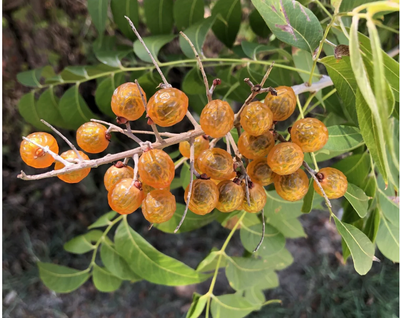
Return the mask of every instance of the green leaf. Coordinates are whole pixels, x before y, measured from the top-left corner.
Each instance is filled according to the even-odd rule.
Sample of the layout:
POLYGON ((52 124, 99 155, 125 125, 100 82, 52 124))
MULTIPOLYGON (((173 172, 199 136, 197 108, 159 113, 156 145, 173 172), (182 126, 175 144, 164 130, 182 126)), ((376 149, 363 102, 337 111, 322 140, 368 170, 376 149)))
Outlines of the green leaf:
POLYGON ((123 51, 103 50, 98 50, 96 51, 95 52, 96 58, 102 63, 108 66, 115 68, 120 68, 122 67, 121 63, 121 59, 129 53, 130 51, 127 50, 123 51))
POLYGON ((129 266, 119 253, 112 247, 108 241, 103 241, 101 247, 100 253, 101 259, 104 265, 111 274, 123 280, 128 280, 132 283, 142 279, 130 269, 129 266))
POLYGON ((143 2, 145 20, 146 18, 146 24, 150 31, 153 35, 166 34, 170 34, 173 26, 173 0, 147 0, 143 2))
POLYGON ((271 289, 275 288, 279 286, 279 279, 277 274, 273 271, 268 271, 259 277, 259 282, 256 286, 256 288, 263 289, 271 289))
POLYGON ((176 26, 179 32, 199 21, 203 19, 204 15, 204 1, 200 0, 176 0, 174 6, 173 13, 176 26))
POLYGON ((76 129, 81 125, 86 122, 90 121, 91 118, 97 118, 91 111, 85 101, 79 93, 79 89, 77 85, 74 85, 66 91, 60 100, 59 105, 59 109, 64 121, 70 126, 76 129))
POLYGON ((270 54, 277 53, 281 55, 282 57, 286 57, 289 61, 293 58, 292 57, 287 51, 272 46, 256 43, 244 41, 242 41, 241 44, 243 51, 248 57, 254 60, 262 60, 262 58, 257 58, 258 53, 265 53, 265 55, 270 54))
POLYGON ((17 81, 23 85, 25 86, 32 87, 41 87, 40 80, 41 74, 42 72, 42 68, 37 68, 39 69, 35 69, 18 73, 17 76, 17 81))
POLYGON ((363 4, 375 1, 377 0, 342 0, 342 2, 340 6, 340 12, 349 12, 353 10, 355 8, 363 4))
MULTIPOLYGON (((211 253, 206 256, 197 267, 196 271, 202 272, 206 272, 210 271, 215 270, 218 260, 219 256, 221 255, 221 251, 211 251, 211 253)), ((219 267, 222 268, 226 267, 227 263, 227 260, 225 256, 227 254, 222 254, 222 256, 219 267)))
POLYGON ((111 211, 103 215, 99 218, 87 228, 90 229, 97 228, 99 227, 103 227, 109 225, 111 220, 118 214, 114 211, 111 211))
POLYGON ((139 9, 137 0, 111 0, 111 9, 113 16, 114 21, 117 25, 119 29, 124 35, 126 37, 130 39, 130 40, 134 40, 136 37, 131 28, 128 22, 124 16, 127 16, 131 19, 135 26, 138 26, 139 22, 139 9))
POLYGON ((375 242, 380 222, 380 214, 378 209, 373 209, 368 217, 367 217, 365 225, 363 231, 373 243, 375 242))
MULTIPOLYGON (((187 73, 183 80, 182 85, 182 89, 185 93, 190 95, 191 94, 195 95, 198 94, 202 94, 206 97, 203 79, 198 68, 194 67, 187 73)), ((190 103, 192 104, 192 102, 190 99, 190 103)))
MULTIPOLYGON (((160 50, 164 45, 172 41, 175 37, 175 35, 169 35, 171 34, 167 35, 160 35, 143 38, 144 41, 149 50, 152 54, 155 59, 158 60, 157 57, 160 50)), ((139 40, 136 40, 133 45, 133 49, 136 55, 143 61, 150 63, 152 63, 152 61, 149 55, 139 40)))
POLYGON ((64 244, 64 249, 70 253, 81 254, 88 252, 94 249, 96 247, 91 243, 93 242, 97 242, 101 237, 103 233, 101 231, 97 230, 93 230, 85 234, 77 236, 64 244))
POLYGON ((377 246, 384 256, 388 258, 394 262, 399 262, 399 228, 398 224, 393 224, 388 221, 385 217, 382 217, 379 226, 379 228, 376 239, 377 246))
POLYGON ((197 272, 193 269, 182 263, 158 251, 150 244, 145 240, 129 226, 125 218, 118 228, 115 237, 115 246, 118 253, 123 256, 133 271, 144 279, 156 284, 160 284, 168 286, 177 286, 193 284, 201 282, 207 279, 210 275, 204 275, 197 272))
POLYGON ((310 178, 309 183, 309 187, 307 193, 304 198, 303 200, 303 204, 301 208, 301 212, 304 213, 310 213, 312 209, 313 205, 313 201, 315 192, 313 185, 313 180, 314 179, 310 178))
MULTIPOLYGON (((188 211, 185 220, 177 233, 189 232, 204 226, 212 222, 216 217, 215 213, 211 213, 202 216, 195 214, 189 210, 188 211)), ((169 233, 174 233, 175 229, 179 223, 183 214, 185 207, 186 206, 177 202, 176 206, 176 210, 173 216, 169 221, 162 223, 153 225, 158 229, 164 232, 169 233)))
POLYGON ((97 30, 100 35, 104 32, 107 18, 108 0, 88 0, 87 3, 88 11, 97 30))
POLYGON ((218 0, 212 9, 212 16, 217 18, 212 28, 215 35, 220 41, 230 48, 232 47, 238 33, 240 26, 242 13, 240 0, 218 0))
POLYGON ((263 257, 264 262, 272 269, 277 270, 281 270, 286 268, 292 264, 294 260, 293 257, 289 251, 285 248, 284 248, 277 253, 271 256, 267 256, 263 257))
POLYGON ((274 218, 269 220, 268 219, 268 223, 272 225, 286 237, 288 238, 292 238, 307 237, 306 233, 305 233, 302 225, 298 219, 297 218, 285 219, 274 218))
POLYGON ((173 190, 181 187, 182 183, 182 180, 180 178, 176 178, 176 176, 171 183, 170 186, 170 190, 173 190))
MULTIPOLYGON (((158 72, 154 71, 150 71, 141 76, 137 79, 140 85, 144 91, 145 91, 147 96, 152 96, 158 90, 157 88, 162 81, 162 80, 158 72)), ((166 76, 168 75, 164 73, 165 77, 166 76)))
POLYGON ((364 152, 363 154, 354 154, 341 160, 332 166, 343 172, 347 178, 347 181, 363 189, 364 189, 366 179, 371 170, 371 162, 370 157, 368 152, 364 152))
POLYGON ((180 176, 182 183, 182 188, 185 190, 190 183, 190 169, 189 165, 185 162, 182 166, 181 173, 180 171, 180 176))
POLYGON ((60 75, 64 81, 78 81, 80 80, 89 78, 88 74, 84 66, 68 66, 63 69, 63 70, 60 74, 60 75))
POLYGON ((43 131, 50 131, 49 127, 48 127, 41 122, 39 117, 35 99, 34 95, 34 91, 32 91, 22 96, 18 103, 18 109, 20 114, 24 119, 24 120, 32 125, 36 128, 43 131))
POLYGON ((254 287, 252 288, 246 289, 244 292, 244 298, 250 302, 252 304, 258 306, 257 310, 261 309, 262 306, 265 302, 266 301, 265 296, 262 290, 256 287, 254 287))
POLYGON ((202 313, 207 302, 209 296, 204 296, 206 295, 201 296, 197 293, 195 292, 193 295, 193 299, 191 305, 188 312, 186 316, 186 318, 198 318, 201 314, 202 313))
POLYGON ((59 111, 58 106, 59 108, 58 102, 59 100, 57 96, 55 96, 52 85, 42 93, 37 102, 36 109, 37 109, 38 117, 53 125, 57 127, 64 128, 68 129, 69 128, 64 121, 59 111))
POLYGON ((244 298, 236 294, 226 294, 228 295, 216 296, 212 297, 211 308, 211 313, 213 318, 223 318, 227 317, 232 318, 241 318, 246 316, 250 313, 257 308, 257 307, 244 298))
POLYGON ((114 90, 124 82, 124 77, 119 74, 116 75, 112 74, 111 77, 104 79, 97 87, 95 94, 95 100, 97 105, 102 112, 107 115, 114 118, 115 116, 111 108, 111 103, 112 97, 114 90))
MULTIPOLYGON (((206 36, 208 32, 215 20, 215 17, 209 17, 199 21, 187 28, 184 33, 192 42, 197 52, 201 55, 203 55, 203 51, 202 49, 206 36)), ((187 41, 180 35, 179 40, 180 46, 184 54, 189 58, 194 58, 195 56, 192 49, 187 41)))
POLYGON ((348 186, 347 191, 344 196, 353 207, 357 213, 361 218, 363 218, 367 215, 368 209, 368 203, 369 199, 366 195, 364 191, 355 185, 348 182, 348 186))
POLYGON ((264 208, 266 218, 283 219, 288 219, 295 218, 301 215, 302 202, 300 201, 293 202, 287 201, 283 199, 274 191, 267 191, 267 202, 264 208))
POLYGON ((121 286, 122 280, 117 277, 116 277, 109 272, 106 268, 102 267, 99 266, 95 264, 93 267, 93 273, 92 271, 93 278, 93 282, 97 290, 101 291, 102 292, 112 292, 116 290, 121 286))
POLYGON ((365 234, 358 229, 352 225, 341 222, 335 215, 333 215, 338 231, 346 243, 352 255, 354 263, 355 270, 361 275, 365 275, 369 271, 372 266, 372 262, 374 257, 374 246, 365 234))
POLYGON ((287 21, 280 5, 280 0, 252 0, 253 4, 259 12, 270 29, 278 39, 290 45, 307 51, 312 53, 318 45, 323 35, 323 31, 319 21, 312 12, 297 1, 283 1, 284 7, 288 20, 287 21))
POLYGON ((249 16, 249 23, 251 28, 254 33, 261 37, 265 38, 269 37, 270 34, 271 36, 271 32, 261 16, 259 12, 255 9, 256 10, 253 10, 249 16))
POLYGON ((38 265, 40 278, 47 287, 55 292, 60 293, 66 293, 71 292, 75 290, 81 286, 90 276, 87 270, 81 271, 67 267, 49 263, 38 262, 37 265, 38 265))

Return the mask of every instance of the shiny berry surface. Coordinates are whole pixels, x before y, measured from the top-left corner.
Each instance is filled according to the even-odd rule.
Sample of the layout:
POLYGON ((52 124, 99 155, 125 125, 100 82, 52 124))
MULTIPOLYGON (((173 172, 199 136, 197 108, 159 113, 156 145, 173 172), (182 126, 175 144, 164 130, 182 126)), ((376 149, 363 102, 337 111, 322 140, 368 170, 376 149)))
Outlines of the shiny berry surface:
POLYGON ((233 160, 231 155, 226 151, 222 149, 218 148, 212 148, 214 149, 209 149, 202 152, 198 159, 199 160, 198 164, 201 172, 207 174, 207 176, 213 179, 220 180, 225 180, 233 178, 233 160))
MULTIPOLYGON (((20 147, 20 154, 23 161, 28 165, 35 168, 45 168, 50 166, 55 160, 50 154, 44 152, 41 148, 26 140, 22 140, 20 147)), ((50 150, 58 155, 59 149, 56 139, 51 135, 47 133, 43 132, 37 132, 31 134, 27 136, 27 138, 43 146, 48 146, 50 150)))
POLYGON ((133 178, 133 168, 128 166, 116 167, 118 166, 114 165, 107 170, 104 176, 104 184, 107 191, 109 191, 119 182, 123 179, 129 178, 133 178))
POLYGON ((147 112, 148 116, 152 119, 154 123, 162 127, 168 127, 173 125, 179 122, 184 118, 186 114, 188 109, 188 105, 189 101, 187 96, 181 91, 175 88, 165 88, 157 91, 150 99, 147 106, 147 112))
POLYGON ((80 126, 77 131, 76 136, 77 143, 80 148, 84 151, 90 153, 99 153, 103 151, 107 148, 109 144, 109 140, 107 138, 107 128, 103 125, 98 123, 92 122, 87 122, 80 126))
MULTIPOLYGON (((193 183, 191 196, 189 204, 189 209, 194 213, 200 215, 204 215, 210 213, 216 206, 218 202, 219 194, 217 186, 213 181, 209 180, 200 179, 196 179, 193 183)), ((185 191, 184 198, 186 203, 190 185, 188 185, 185 191)))
MULTIPOLYGON (((125 118, 131 121, 136 120, 142 116, 145 110, 144 104, 143 104, 139 89, 135 83, 129 82, 123 84, 116 88, 112 96, 111 106, 112 110, 116 116, 125 118)), ((146 101, 146 93, 142 90, 143 96, 146 101)))
POLYGON ((291 136, 292 142, 300 146, 303 152, 313 152, 318 150, 322 148, 327 142, 329 137, 328 130, 324 124, 320 120, 313 118, 306 118, 298 120, 294 123, 290 132, 291 136))
MULTIPOLYGON (((84 179, 90 172, 91 168, 85 168, 80 170, 57 176, 58 178, 67 183, 77 183, 84 179)), ((65 152, 64 152, 60 155, 62 158, 67 160, 70 159, 78 159, 78 157, 74 151, 73 150, 69 150, 65 152)), ((55 165, 54 170, 58 170, 63 168, 64 166, 65 165, 59 162, 56 162, 55 165)), ((78 151, 81 156, 84 160, 89 160, 89 157, 84 153, 82 151, 78 151)))
POLYGON ((273 114, 271 110, 263 103, 259 101, 255 101, 244 107, 243 111, 242 111, 240 119, 240 123, 244 130, 249 134, 254 136, 258 136, 267 132, 272 127, 273 121, 273 114))
POLYGON ((176 209, 176 205, 175 196, 171 194, 168 190, 154 190, 148 193, 142 203, 142 212, 145 219, 151 223, 159 224, 167 221, 171 219, 176 209))
POLYGON ((275 140, 272 134, 268 131, 263 134, 258 136, 253 136, 245 132, 240 135, 238 142, 238 148, 240 153, 244 156, 249 159, 255 159, 259 158, 264 157, 271 151, 275 144, 275 140))
POLYGON ((269 153, 267 159, 268 164, 272 171, 280 175, 287 175, 293 173, 299 169, 303 162, 304 158, 304 154, 299 146, 291 142, 283 142, 274 146, 269 153))
POLYGON ((139 180, 142 184, 142 190, 144 193, 146 195, 152 191, 155 190, 166 190, 170 191, 170 186, 168 186, 164 188, 155 188, 143 182, 141 178, 139 176, 139 180))
POLYGON ((225 180, 218 183, 219 199, 216 207, 219 211, 224 212, 231 212, 240 208, 243 201, 244 193, 243 188, 239 185, 230 180, 225 180))
POLYGON ((288 119, 293 113, 296 107, 296 95, 291 87, 284 86, 276 87, 277 96, 272 95, 270 91, 264 100, 264 104, 268 106, 272 112, 274 121, 282 121, 288 119))
POLYGON ((250 162, 246 169, 249 176, 252 182, 257 183, 263 186, 266 186, 272 183, 273 183, 273 178, 275 174, 268 165, 267 158, 260 158, 250 162))
POLYGON ((202 111, 200 118, 200 124, 204 132, 208 135, 214 138, 219 138, 224 136, 232 129, 234 120, 234 113, 232 109, 228 103, 224 101, 220 100, 213 100, 207 104, 202 111))
POLYGON ((265 191, 263 187, 257 183, 253 183, 253 185, 251 189, 249 187, 249 190, 250 206, 247 202, 247 200, 245 188, 245 184, 243 182, 242 187, 244 192, 244 196, 242 205, 242 209, 250 213, 256 213, 262 210, 265 205, 267 200, 267 196, 265 191))
MULTIPOLYGON (((326 194, 329 199, 336 199, 342 197, 346 193, 348 184, 346 176, 340 171, 334 168, 329 167, 323 168, 319 170, 318 174, 322 174, 323 178, 320 183, 326 194)), ((314 180, 313 185, 316 192, 321 196, 323 196, 322 192, 314 180)))
POLYGON ((284 200, 291 201, 297 201, 302 199, 306 194, 308 190, 309 182, 308 178, 305 172, 301 168, 295 172, 289 175, 274 175, 274 181, 275 189, 278 195, 282 197, 284 200))
MULTIPOLYGON (((205 150, 209 148, 209 140, 203 136, 199 136, 195 138, 194 145, 194 158, 197 159, 201 153, 205 150)), ((190 144, 188 141, 184 141, 179 143, 179 150, 183 157, 190 158, 190 144)))
POLYGON ((165 188, 169 186, 173 179, 175 174, 175 167, 173 162, 169 155, 162 150, 158 149, 151 149, 151 150, 144 152, 141 156, 139 160, 138 167, 139 174, 143 182, 157 189, 161 188, 165 188))
POLYGON ((129 178, 122 180, 113 187, 108 193, 108 202, 112 210, 116 211, 120 214, 128 214, 132 213, 137 210, 140 206, 143 200, 144 196, 143 192, 138 189, 134 185, 133 179, 129 178))

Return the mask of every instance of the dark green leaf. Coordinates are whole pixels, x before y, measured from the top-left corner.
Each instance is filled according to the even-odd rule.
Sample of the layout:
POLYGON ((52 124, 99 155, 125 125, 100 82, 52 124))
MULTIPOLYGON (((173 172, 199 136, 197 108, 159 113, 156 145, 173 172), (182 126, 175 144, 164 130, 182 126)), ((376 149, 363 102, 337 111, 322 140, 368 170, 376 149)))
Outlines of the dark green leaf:
POLYGON ((34 91, 30 91, 32 92, 26 94, 22 96, 18 103, 18 109, 20 114, 24 119, 27 122, 31 124, 38 129, 45 131, 50 131, 50 129, 40 121, 40 117, 39 117, 35 99, 34 95, 34 91))
POLYGON ((99 218, 87 228, 90 229, 97 228, 99 227, 103 227, 109 225, 111 220, 118 214, 114 211, 111 211, 103 215, 99 218))
POLYGON ((213 318, 223 318, 227 317, 232 318, 241 318, 246 316, 250 313, 257 308, 257 307, 244 298, 236 294, 226 294, 228 295, 217 296, 213 296, 211 304, 211 313, 213 318))
POLYGON ((102 63, 108 66, 115 68, 121 68, 121 58, 122 58, 127 55, 130 51, 127 50, 123 51, 103 50, 97 50, 99 51, 95 51, 96 58, 102 63))
POLYGON ((351 156, 345 158, 341 160, 337 163, 333 165, 333 167, 343 172, 347 178, 348 182, 353 184, 363 189, 364 189, 366 179, 371 170, 371 162, 370 157, 368 152, 364 152, 363 154, 355 154, 351 156))
POLYGON ((122 280, 117 277, 116 277, 109 272, 106 268, 98 266, 99 265, 94 265, 92 274, 93 276, 93 282, 97 290, 101 291, 102 292, 112 292, 116 290, 121 286, 122 280))
POLYGON ((348 186, 347 191, 344 196, 349 202, 353 207, 357 213, 361 218, 363 218, 367 215, 368 207, 368 202, 369 198, 366 195, 364 191, 355 185, 348 182, 348 186))
POLYGON ((111 0, 111 9, 113 16, 114 21, 125 37, 127 37, 132 40, 136 38, 128 22, 124 16, 128 16, 131 19, 135 26, 138 26, 139 22, 139 9, 137 0, 111 0))
POLYGON ((100 83, 97 88, 95 94, 95 100, 97 105, 102 112, 107 115, 114 118, 115 116, 111 108, 111 101, 114 90, 124 82, 124 77, 112 74, 111 77, 107 78, 100 83))
MULTIPOLYGON (((176 176, 171 183, 170 186, 170 190, 173 190, 181 187, 182 183, 182 180, 180 178, 176 178, 176 176)), ((178 221, 177 225, 179 223, 178 221)))
POLYGON ((81 254, 88 252, 94 249, 96 247, 91 243, 97 242, 101 237, 103 233, 101 231, 97 230, 93 230, 85 234, 77 236, 64 244, 64 249, 70 253, 81 254))
POLYGON ((250 58, 254 60, 262 60, 262 58, 257 58, 258 54, 260 53, 264 53, 261 57, 265 55, 276 53, 280 54, 282 57, 286 57, 289 61, 293 58, 292 57, 287 51, 275 47, 262 44, 244 41, 242 41, 241 45, 244 53, 250 58))
POLYGON ((370 214, 366 220, 366 223, 364 228, 363 231, 373 243, 375 242, 380 222, 380 214, 378 209, 373 209, 370 214))
MULTIPOLYGON (((156 35, 158 36, 154 36, 143 38, 143 39, 150 52, 151 52, 153 56, 157 61, 157 57, 160 50, 164 45, 170 42, 174 39, 175 35, 156 35)), ((134 43, 133 48, 136 55, 143 61, 147 62, 152 63, 152 61, 149 55, 138 39, 134 43)))
POLYGON ((66 81, 75 82, 80 80, 89 78, 88 74, 84 66, 68 66, 63 69, 63 70, 60 74, 60 75, 64 81, 66 81))
POLYGON ((185 162, 182 166, 181 173, 180 171, 180 176, 182 183, 182 188, 185 190, 190 183, 190 165, 185 162))
POLYGON ((173 23, 173 0, 147 0, 143 2, 144 12, 146 20, 146 24, 150 31, 153 35, 166 34, 170 34, 172 29, 173 23))
POLYGON ((87 4, 88 8, 88 11, 97 30, 100 35, 104 32, 107 18, 107 14, 108 4, 109 0, 88 0, 87 4))
POLYGON ((323 35, 323 31, 319 21, 312 12, 297 1, 284 1, 284 8, 288 21, 286 20, 285 15, 281 8, 279 0, 252 0, 252 2, 261 15, 271 31, 274 33, 277 38, 284 42, 312 53, 318 45, 323 35))
POLYGON ((31 70, 18 73, 17 76, 17 81, 23 85, 25 86, 32 87, 41 87, 40 80, 41 75, 42 71, 42 67, 37 69, 31 70))
MULTIPOLYGON (((149 71, 144 74, 137 79, 139 83, 142 88, 146 93, 147 96, 152 96, 157 90, 158 85, 163 81, 157 71, 149 71)), ((165 77, 166 76, 168 75, 164 73, 165 77)))
POLYGON ((310 178, 309 183, 309 187, 306 195, 303 200, 303 204, 301 208, 301 212, 304 213, 310 213, 312 209, 314 196, 315 192, 313 185, 313 180, 314 179, 310 178))
POLYGON ((249 22, 250 26, 254 33, 261 37, 266 38, 270 35, 271 35, 271 32, 263 19, 258 11, 256 9, 254 10, 253 10, 249 16, 249 22))
POLYGON ((208 297, 209 296, 199 296, 201 295, 195 292, 193 295, 193 298, 191 306, 186 316, 186 318, 198 318, 201 314, 203 311, 207 301, 208 297))
POLYGON ((64 128, 68 129, 69 128, 64 121, 59 111, 58 107, 59 107, 58 103, 59 99, 55 96, 52 85, 42 93, 37 102, 37 106, 36 107, 39 118, 43 119, 47 122, 57 127, 64 128))
POLYGON ((81 286, 90 276, 88 270, 80 271, 67 267, 49 263, 38 262, 39 274, 41 279, 46 286, 50 289, 58 293, 66 293, 71 292, 75 290, 81 286))
POLYGON ((217 38, 227 46, 231 48, 235 40, 240 27, 242 13, 240 0, 218 0, 212 9, 212 16, 217 17, 212 29, 217 38))
POLYGON ((204 0, 178 0, 175 1, 173 13, 176 26, 179 32, 199 21, 203 19, 204 15, 204 0))
POLYGON ((210 276, 201 274, 184 264, 158 251, 130 227, 125 218, 118 228, 115 237, 115 246, 118 253, 123 256, 133 271, 144 279, 156 284, 160 284, 170 286, 176 286, 187 285, 202 282, 210 276))
MULTIPOLYGON (((203 79, 197 67, 194 67, 187 73, 183 80, 182 85, 182 89, 185 93, 190 95, 191 94, 195 95, 198 94, 202 94, 206 96, 203 79)), ((190 103, 192 102, 190 99, 190 103)))

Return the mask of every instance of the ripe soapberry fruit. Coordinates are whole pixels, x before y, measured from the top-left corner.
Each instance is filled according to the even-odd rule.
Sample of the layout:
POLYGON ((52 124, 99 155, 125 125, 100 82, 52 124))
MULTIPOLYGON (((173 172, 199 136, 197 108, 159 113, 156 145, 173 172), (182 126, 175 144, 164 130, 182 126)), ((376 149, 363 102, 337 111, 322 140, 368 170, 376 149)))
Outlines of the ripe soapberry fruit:
POLYGON ((132 178, 128 178, 122 180, 113 187, 108 193, 108 202, 112 210, 113 210, 120 214, 128 214, 132 213, 137 210, 140 206, 142 202, 144 197, 143 192, 138 189, 134 184, 134 180, 132 178))
POLYGON ((259 158, 250 162, 246 169, 249 176, 252 182, 257 183, 263 186, 266 186, 272 183, 273 183, 273 178, 275 174, 268 165, 267 158, 259 158))
MULTIPOLYGON (((145 106, 144 106, 138 86, 135 83, 129 82, 123 84, 116 88, 112 96, 111 105, 112 110, 117 117, 122 117, 129 121, 133 121, 136 120, 142 116, 145 110, 145 106)), ((144 96, 145 101, 146 97, 145 91, 141 90, 144 96)))
POLYGON ((296 107, 296 95, 291 87, 281 86, 276 88, 277 95, 276 96, 269 92, 264 101, 264 104, 268 106, 272 112, 274 121, 283 121, 289 118, 293 113, 296 107))
POLYGON ((290 201, 297 201, 302 199, 306 194, 308 190, 309 182, 308 178, 306 174, 302 169, 298 169, 297 171, 289 175, 279 175, 275 174, 274 179, 274 183, 276 192, 280 196, 285 200, 290 201))
POLYGON ((254 136, 258 136, 263 134, 267 132, 272 127, 273 121, 273 114, 271 110, 263 103, 259 101, 255 101, 245 106, 241 114, 240 123, 244 130, 249 134, 254 136))
POLYGON ((159 224, 167 221, 171 219, 176 209, 176 205, 175 196, 171 194, 168 190, 154 190, 147 194, 142 203, 142 212, 145 219, 151 223, 159 224))
POLYGON ((274 146, 269 153, 267 159, 268 164, 272 171, 280 175, 286 175, 291 174, 298 170, 301 166, 303 162, 304 158, 304 154, 299 146, 291 142, 283 142, 274 146))
POLYGON ((324 124, 320 120, 313 118, 305 118, 299 120, 294 123, 292 127, 290 132, 291 136, 291 141, 301 147, 303 152, 312 152, 316 151, 320 149, 327 143, 329 135, 328 130, 324 124))
POLYGON ((244 197, 242 203, 242 209, 250 213, 256 213, 262 210, 265 205, 267 200, 267 196, 264 188, 260 185, 256 183, 253 183, 249 185, 249 190, 250 206, 247 202, 247 198, 245 190, 245 183, 242 184, 242 185, 244 193, 244 197))
POLYGON ((228 103, 224 101, 220 100, 212 100, 205 106, 201 113, 200 120, 200 124, 204 132, 208 135, 214 138, 219 138, 224 136, 232 129, 234 121, 234 113, 232 109, 228 103))
POLYGON ((244 156, 249 159, 255 159, 259 158, 264 157, 271 151, 275 144, 275 140, 272 134, 268 131, 258 136, 253 136, 245 132, 239 137, 238 144, 238 148, 240 153, 244 156))
MULTIPOLYGON (((60 175, 56 176, 63 181, 67 183, 78 183, 86 177, 90 172, 91 168, 85 168, 80 170, 79 170, 65 174, 60 175)), ((69 151, 64 152, 60 155, 63 159, 67 160, 78 159, 78 157, 75 152, 76 151, 71 150, 67 150, 69 151)), ((54 170, 58 170, 64 168, 64 164, 60 162, 57 161, 55 164, 54 170)), ((84 160, 89 160, 89 158, 86 154, 81 151, 78 151, 78 152, 84 160)))
POLYGON ((225 180, 218 183, 219 199, 216 207, 219 211, 224 212, 231 212, 240 208, 243 201, 244 193, 243 189, 241 186, 230 180, 225 180))
POLYGON ((155 190, 166 190, 170 191, 170 186, 168 186, 164 188, 155 188, 143 182, 141 178, 139 176, 139 181, 141 182, 141 186, 142 190, 144 193, 146 195, 152 191, 155 190))
MULTIPOLYGON (((50 154, 45 152, 44 150, 30 142, 26 140, 22 140, 20 147, 20 154, 23 161, 28 165, 35 168, 45 168, 50 166, 55 160, 50 154)), ((27 138, 43 146, 47 146, 54 153, 58 154, 59 148, 56 139, 51 135, 47 133, 43 132, 38 132, 30 134, 27 138)))
POLYGON ((164 188, 168 187, 171 183, 174 177, 175 173, 175 167, 173 162, 169 155, 162 150, 158 149, 150 149, 142 154, 139 160, 138 167, 140 177, 144 183, 157 189, 164 188))
POLYGON ((206 174, 210 178, 218 180, 225 180, 230 179, 234 177, 233 164, 233 160, 231 155, 226 151, 217 147, 212 149, 208 149, 202 152, 198 159, 199 167, 202 173, 206 174))
POLYGON ((107 191, 109 191, 118 183, 123 179, 128 178, 133 178, 133 174, 134 172, 132 167, 127 166, 123 165, 121 161, 120 161, 115 165, 111 166, 106 172, 104 176, 104 184, 107 191))
POLYGON ((174 125, 179 122, 184 118, 186 114, 188 109, 188 105, 189 101, 187 96, 181 91, 175 88, 170 87, 158 90, 150 99, 147 106, 147 114, 152 120, 156 124, 162 127, 168 127, 174 125))
MULTIPOLYGON (((197 159, 201 153, 205 150, 209 148, 209 141, 207 137, 205 136, 199 136, 195 138, 194 145, 194 159, 197 159)), ((190 144, 188 141, 184 141, 179 143, 179 150, 183 157, 190 158, 190 144)))
MULTIPOLYGON (((316 176, 329 199, 336 199, 342 197, 346 193, 348 184, 347 178, 341 171, 330 167, 320 169, 316 176)), ((322 192, 314 180, 313 185, 316 192, 321 196, 323 196, 322 192)))
MULTIPOLYGON (((192 185, 192 190, 189 205, 189 209, 194 213, 200 215, 204 215, 210 213, 216 206, 218 202, 219 194, 217 186, 213 181, 209 180, 199 179, 195 179, 192 185)), ((186 203, 190 185, 188 185, 185 191, 184 198, 186 203)))
POLYGON ((103 125, 98 123, 92 122, 87 122, 80 126, 77 131, 76 135, 76 139, 78 144, 80 148, 86 152, 91 153, 99 153, 103 151, 107 148, 109 144, 110 136, 107 132, 107 128, 103 125))

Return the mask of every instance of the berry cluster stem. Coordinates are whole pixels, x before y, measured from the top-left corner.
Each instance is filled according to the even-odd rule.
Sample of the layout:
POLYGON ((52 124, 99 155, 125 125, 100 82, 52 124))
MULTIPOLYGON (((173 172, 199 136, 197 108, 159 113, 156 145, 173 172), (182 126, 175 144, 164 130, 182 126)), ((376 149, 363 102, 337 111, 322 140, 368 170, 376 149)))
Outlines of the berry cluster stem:
MULTIPOLYGON (((310 167, 305 161, 303 161, 303 165, 305 168, 309 173, 316 183, 320 189, 324 197, 326 203, 330 210, 331 207, 332 209, 332 207, 331 203, 326 194, 320 183, 320 182, 316 176, 317 172, 310 167)), ((332 212, 331 209, 330 211, 332 212)))

